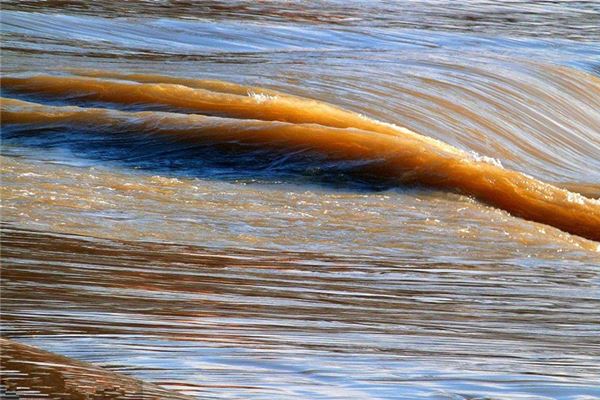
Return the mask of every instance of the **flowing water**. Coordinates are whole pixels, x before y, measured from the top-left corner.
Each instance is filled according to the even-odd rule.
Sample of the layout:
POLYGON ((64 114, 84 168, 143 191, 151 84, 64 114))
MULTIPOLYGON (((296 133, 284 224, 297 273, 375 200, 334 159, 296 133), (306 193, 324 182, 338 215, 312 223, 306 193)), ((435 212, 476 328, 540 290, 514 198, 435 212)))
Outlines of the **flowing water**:
POLYGON ((12 391, 18 386, 56 398, 81 398, 117 385, 122 396, 142 390, 149 398, 288 399, 600 399, 600 37, 600 6, 595 2, 491 2, 295 1, 120 2, 4 1, 2 7, 2 185, 2 283, 1 287, 3 384, 12 391))

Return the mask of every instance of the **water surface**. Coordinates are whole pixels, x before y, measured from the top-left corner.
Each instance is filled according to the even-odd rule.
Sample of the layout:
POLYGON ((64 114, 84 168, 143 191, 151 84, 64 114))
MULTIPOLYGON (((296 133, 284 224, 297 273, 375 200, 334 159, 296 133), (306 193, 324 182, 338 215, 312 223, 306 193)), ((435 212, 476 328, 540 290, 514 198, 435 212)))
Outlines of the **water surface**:
MULTIPOLYGON (((597 381, 600 374, 600 261, 595 220, 600 194, 600 17, 596 2, 311 2, 114 3, 5 2, 2 13, 2 337, 101 367, 120 376, 129 376, 193 398, 430 399, 586 399, 600 397, 597 381), (496 194, 486 198, 476 182, 487 182, 496 194), (554 208, 538 213, 541 203, 554 208)), ((48 364, 70 362, 42 352, 48 364)))

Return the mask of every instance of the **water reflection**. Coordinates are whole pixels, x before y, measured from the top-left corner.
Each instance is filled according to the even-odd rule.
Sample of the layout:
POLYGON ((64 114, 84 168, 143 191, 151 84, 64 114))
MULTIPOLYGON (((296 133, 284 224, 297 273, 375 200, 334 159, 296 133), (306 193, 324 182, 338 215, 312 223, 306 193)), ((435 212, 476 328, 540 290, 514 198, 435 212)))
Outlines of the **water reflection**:
POLYGON ((359 0, 345 1, 336 0, 311 2, 267 0, 258 2, 245 0, 224 1, 220 0, 210 0, 199 3, 190 1, 163 1, 159 2, 144 0, 128 1, 126 6, 106 0, 95 1, 91 3, 83 1, 20 1, 8 0, 3 3, 3 9, 33 12, 59 12, 83 15, 105 15, 113 18, 128 17, 168 17, 193 20, 208 20, 223 21, 234 20, 256 21, 262 23, 309 23, 315 25, 335 25, 345 27, 363 26, 370 27, 404 28, 481 33, 488 35, 518 35, 548 37, 559 37, 587 41, 596 41, 600 35, 600 27, 597 23, 600 7, 596 1, 552 1, 534 2, 522 0, 503 2, 473 0, 457 2, 445 0, 432 2, 420 0, 407 2, 385 1, 372 2, 359 0))
POLYGON ((232 398, 297 397, 360 398, 435 396, 442 398, 468 397, 474 394, 490 396, 555 395, 564 398, 583 394, 600 395, 594 380, 600 372, 597 365, 598 274, 596 266, 532 268, 508 264, 475 264, 415 262, 398 263, 363 257, 334 257, 316 253, 270 252, 108 240, 28 231, 5 226, 3 232, 3 334, 74 358, 99 363, 110 370, 127 373, 184 393, 232 398), (222 382, 232 382, 224 392, 222 382))

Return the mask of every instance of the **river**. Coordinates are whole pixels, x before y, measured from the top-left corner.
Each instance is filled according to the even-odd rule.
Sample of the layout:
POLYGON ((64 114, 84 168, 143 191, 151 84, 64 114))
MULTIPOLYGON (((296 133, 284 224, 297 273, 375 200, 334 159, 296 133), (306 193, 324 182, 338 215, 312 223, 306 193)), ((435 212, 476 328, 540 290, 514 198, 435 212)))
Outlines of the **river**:
POLYGON ((79 398, 96 390, 79 368, 90 368, 97 382, 122 382, 125 392, 147 385, 146 393, 157 398, 276 399, 600 399, 600 8, 597 2, 393 1, 349 1, 66 2, 4 1, 2 7, 2 141, 1 145, 2 247, 1 317, 3 344, 3 385, 14 391, 17 385, 54 398, 79 398), (51 368, 58 378, 43 384, 29 368, 24 375, 5 373, 22 367, 51 368))

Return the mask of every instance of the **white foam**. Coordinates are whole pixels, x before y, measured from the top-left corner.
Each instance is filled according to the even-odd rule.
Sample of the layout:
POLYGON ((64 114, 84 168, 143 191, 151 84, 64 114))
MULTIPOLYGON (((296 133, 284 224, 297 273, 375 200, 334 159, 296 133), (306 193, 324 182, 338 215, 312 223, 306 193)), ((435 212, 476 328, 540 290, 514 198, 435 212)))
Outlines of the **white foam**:
POLYGON ((581 194, 568 191, 567 194, 567 200, 572 203, 580 204, 584 204, 585 203, 585 199, 581 194))
POLYGON ((588 204, 592 204, 598 206, 600 206, 600 199, 594 198, 589 198, 579 193, 573 192, 566 190, 565 190, 567 198, 567 201, 571 203, 583 205, 587 203, 588 204))
POLYGON ((277 96, 272 96, 267 94, 259 93, 255 93, 255 92, 251 90, 247 92, 247 95, 255 101, 260 104, 268 101, 272 101, 277 99, 277 96))
POLYGON ((504 168, 500 160, 497 159, 492 157, 484 156, 481 155, 474 151, 470 151, 469 153, 476 161, 480 162, 484 162, 502 168, 504 168))

